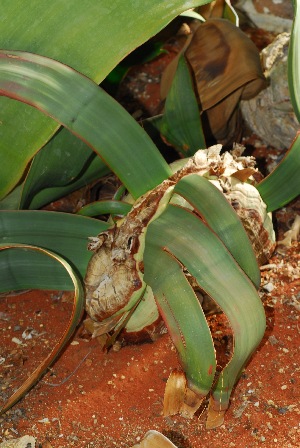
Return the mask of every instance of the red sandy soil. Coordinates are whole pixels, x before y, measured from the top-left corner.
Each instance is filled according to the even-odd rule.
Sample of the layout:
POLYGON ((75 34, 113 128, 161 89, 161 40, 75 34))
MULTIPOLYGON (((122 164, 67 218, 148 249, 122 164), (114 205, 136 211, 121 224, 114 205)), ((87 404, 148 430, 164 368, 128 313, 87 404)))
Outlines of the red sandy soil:
MULTIPOLYGON (((299 345, 299 243, 295 243, 284 255, 276 254, 270 263, 277 266, 264 271, 262 284, 272 283, 274 287, 273 291, 262 295, 267 317, 267 331, 259 348, 246 368, 232 396, 231 406, 221 427, 210 431, 205 431, 205 410, 190 421, 178 416, 163 418, 162 413, 162 399, 166 381, 171 370, 179 366, 176 354, 168 333, 154 343, 126 346, 119 351, 102 352, 97 341, 83 338, 80 328, 57 362, 28 395, 1 418, 0 438, 15 438, 26 434, 34 436, 40 444, 47 440, 53 448, 77 447, 112 448, 116 446, 129 447, 141 439, 147 430, 156 429, 168 436, 179 448, 212 447, 247 447, 262 446, 287 448, 299 446, 300 434, 300 423, 299 384, 300 380, 299 345)), ((2 297, 0 301, 1 311, 1 400, 7 398, 11 393, 43 359, 62 333, 71 310, 70 295, 35 291, 30 291, 21 295, 2 297), (25 339, 21 336, 26 328, 34 330, 32 339, 25 339)), ((217 345, 226 347, 228 331, 220 315, 209 316, 210 325, 217 345)))

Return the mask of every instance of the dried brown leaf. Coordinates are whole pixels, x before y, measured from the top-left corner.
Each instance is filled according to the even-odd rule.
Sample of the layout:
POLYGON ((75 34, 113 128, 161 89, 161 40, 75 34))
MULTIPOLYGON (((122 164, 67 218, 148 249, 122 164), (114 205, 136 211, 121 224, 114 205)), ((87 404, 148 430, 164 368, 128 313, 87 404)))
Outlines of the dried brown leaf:
MULTIPOLYGON (((240 138, 237 132, 239 121, 238 103, 243 99, 249 99, 257 95, 267 84, 262 69, 258 49, 248 36, 232 23, 224 19, 210 19, 199 25, 194 31, 192 37, 188 38, 180 54, 184 52, 186 58, 190 65, 194 78, 196 93, 199 100, 199 108, 205 113, 208 122, 207 127, 214 138, 221 143, 228 144, 240 138)), ((166 69, 161 82, 161 94, 163 100, 166 96, 174 75, 177 62, 177 57, 171 67, 166 69)))
POLYGON ((171 373, 168 379, 165 390, 164 399, 164 404, 163 415, 166 416, 170 415, 174 415, 180 412, 183 404, 187 386, 186 385, 186 378, 184 373, 180 371, 174 369, 171 373))
POLYGON ((167 382, 165 390, 164 399, 164 405, 163 414, 164 416, 173 415, 180 413, 183 417, 188 418, 193 418, 194 414, 199 408, 202 402, 204 397, 200 396, 193 391, 189 387, 188 389, 186 378, 184 373, 178 370, 174 370, 170 375, 167 382))
POLYGON ((185 394, 184 401, 184 402, 181 407, 180 412, 183 417, 192 419, 194 415, 201 405, 204 398, 205 397, 201 397, 190 389, 188 387, 185 394))
POLYGON ((206 19, 208 19, 214 17, 222 17, 223 15, 225 0, 215 0, 205 5, 203 5, 197 8, 197 12, 198 12, 206 19))
POLYGON ((211 396, 209 403, 207 415, 206 425, 206 429, 213 429, 222 425, 224 421, 225 410, 221 410, 215 409, 215 403, 212 397, 211 396))
POLYGON ((239 170, 232 174, 232 176, 243 182, 246 182, 250 176, 257 172, 256 171, 254 168, 244 168, 246 169, 239 170))

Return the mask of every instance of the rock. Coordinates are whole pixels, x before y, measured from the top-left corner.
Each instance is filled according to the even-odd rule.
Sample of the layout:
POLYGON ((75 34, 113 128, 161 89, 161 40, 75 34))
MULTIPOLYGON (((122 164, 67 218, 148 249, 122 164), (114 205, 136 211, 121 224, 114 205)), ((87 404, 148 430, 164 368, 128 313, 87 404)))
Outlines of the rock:
POLYGON ((247 101, 241 101, 241 108, 243 116, 249 126, 265 143, 282 150, 289 148, 299 128, 299 124, 295 114, 293 108, 290 98, 288 83, 288 50, 290 38, 290 33, 282 33, 276 37, 274 41, 261 52, 261 57, 264 73, 269 82, 269 86, 263 90, 254 98, 247 101))
POLYGON ((27 435, 17 439, 13 439, 7 440, 1 443, 0 444, 0 448, 35 448, 35 438, 27 435))
POLYGON ((273 31, 279 33, 291 30, 293 17, 293 7, 291 1, 283 0, 264 0, 263 2, 259 0, 239 0, 233 5, 236 9, 241 11, 246 14, 253 23, 259 28, 269 31, 273 31))

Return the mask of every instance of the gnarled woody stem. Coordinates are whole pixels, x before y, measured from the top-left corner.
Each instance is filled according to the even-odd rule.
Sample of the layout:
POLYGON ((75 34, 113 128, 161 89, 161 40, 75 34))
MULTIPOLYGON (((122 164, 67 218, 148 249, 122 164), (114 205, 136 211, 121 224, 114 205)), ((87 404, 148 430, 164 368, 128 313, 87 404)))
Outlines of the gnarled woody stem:
POLYGON ((266 212, 266 207, 255 187, 238 179, 238 171, 254 167, 254 158, 242 156, 243 147, 237 147, 230 153, 220 155, 221 145, 217 145, 207 149, 198 151, 186 164, 183 168, 177 171, 174 175, 140 198, 119 226, 114 227, 98 235, 88 247, 95 252, 89 264, 85 280, 86 290, 86 310, 93 320, 108 322, 105 328, 113 328, 116 323, 116 316, 128 311, 139 299, 146 286, 143 280, 143 257, 145 234, 148 224, 159 216, 170 201, 174 187, 178 181, 188 174, 195 173, 208 178, 223 192, 240 217, 246 229, 260 263, 264 262, 269 258, 275 247, 274 233, 270 216, 266 212))

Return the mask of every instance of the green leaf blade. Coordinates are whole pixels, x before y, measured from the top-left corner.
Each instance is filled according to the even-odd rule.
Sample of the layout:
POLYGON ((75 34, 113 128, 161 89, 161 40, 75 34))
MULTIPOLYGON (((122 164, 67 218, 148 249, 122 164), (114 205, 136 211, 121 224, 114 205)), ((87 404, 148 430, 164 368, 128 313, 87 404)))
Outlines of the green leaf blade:
POLYGON ((268 212, 271 212, 284 206, 290 202, 300 194, 300 132, 298 132, 295 139, 283 159, 275 169, 264 179, 256 186, 263 200, 267 205, 268 212))
POLYGON ((45 255, 52 259, 55 263, 59 263, 66 272, 72 282, 74 291, 74 302, 72 312, 66 329, 58 342, 50 353, 28 378, 26 380, 19 389, 18 388, 0 409, 0 415, 4 413, 9 409, 26 394, 29 389, 36 383, 45 371, 52 363, 56 358, 71 336, 74 332, 76 327, 81 319, 84 308, 84 293, 82 284, 76 273, 70 265, 62 258, 52 252, 39 247, 29 245, 15 244, 0 244, 0 253, 6 252, 9 249, 19 252, 23 250, 34 252, 36 252, 45 257, 45 255))
MULTIPOLYGON (((155 221, 150 224, 146 237, 145 264, 145 279, 150 285, 155 280, 151 274, 151 258, 148 252, 148 247, 153 239, 157 245, 173 255, 187 268, 190 274, 194 276, 199 284, 206 292, 221 308, 227 317, 232 328, 234 337, 234 352, 232 358, 223 371, 218 382, 213 395, 219 410, 226 410, 229 404, 229 396, 242 368, 262 339, 265 329, 265 319, 264 310, 260 299, 253 285, 237 264, 220 240, 199 218, 187 211, 177 206, 169 205, 168 209, 155 221)), ((186 338, 192 338, 193 327, 186 334, 186 338)))
POLYGON ((159 226, 150 225, 147 235, 146 250, 144 259, 145 267, 145 280, 153 290, 158 307, 168 329, 178 353, 189 383, 189 387, 203 397, 207 395, 212 385, 216 368, 216 361, 212 338, 201 306, 185 276, 179 263, 169 254, 164 251, 162 246, 157 245, 158 235, 163 229, 159 226), (200 346, 202 355, 199 356, 200 346))
POLYGON ((216 187, 205 178, 196 174, 192 174, 184 177, 175 187, 174 192, 179 194, 185 198, 200 214, 204 219, 212 230, 218 235, 237 262, 249 277, 258 289, 260 283, 260 272, 252 246, 245 230, 241 222, 236 213, 224 196, 216 187))
POLYGON ((125 202, 113 200, 108 200, 106 201, 99 201, 93 202, 81 208, 77 213, 78 215, 89 216, 96 216, 104 214, 110 214, 125 215, 132 209, 132 205, 125 202))
MULTIPOLYGON (((1 29, 0 40, 0 47, 7 50, 14 49, 40 54, 55 59, 73 67, 99 84, 123 58, 133 50, 158 32, 170 21, 183 11, 207 2, 207 0, 177 0, 173 2, 166 0, 145 0, 141 2, 130 0, 124 5, 124 0, 100 0, 75 0, 71 3, 58 0, 53 0, 50 5, 47 0, 28 3, 25 9, 23 0, 6 0, 1 9, 0 25, 1 29)), ((6 196, 18 182, 31 159, 49 140, 60 126, 50 118, 45 116, 38 111, 30 108, 26 105, 10 101, 6 98, 0 98, 1 107, 0 120, 2 124, 0 128, 0 149, 1 159, 0 184, 0 198, 6 196)))
POLYGON ((168 142, 175 146, 176 149, 185 157, 194 155, 197 150, 206 148, 206 144, 202 128, 199 107, 195 95, 190 73, 184 55, 179 58, 177 69, 169 92, 165 104, 165 111, 161 120, 157 122, 157 126, 168 142))
MULTIPOLYGON (((81 279, 85 276, 87 265, 92 253, 87 250, 88 237, 93 236, 108 228, 108 224, 86 217, 55 212, 35 211, 1 211, 0 216, 0 244, 22 243, 42 247, 58 254, 73 266, 81 279)), ((0 255, 0 291, 37 288, 44 289, 72 289, 72 284, 65 272, 58 264, 38 253, 27 251, 23 251, 19 254, 13 251, 3 251, 0 255)))
POLYGON ((3 51, 0 60, 0 93, 27 103, 41 110, 54 118, 92 147, 121 180, 126 186, 135 199, 154 187, 170 175, 170 169, 149 137, 128 113, 114 100, 94 83, 77 72, 66 66, 50 59, 28 53, 3 51))
POLYGON ((31 164, 24 183, 20 205, 20 209, 38 209, 68 194, 109 173, 109 169, 103 162, 87 145, 65 129, 64 132, 59 132, 34 158, 31 164))

